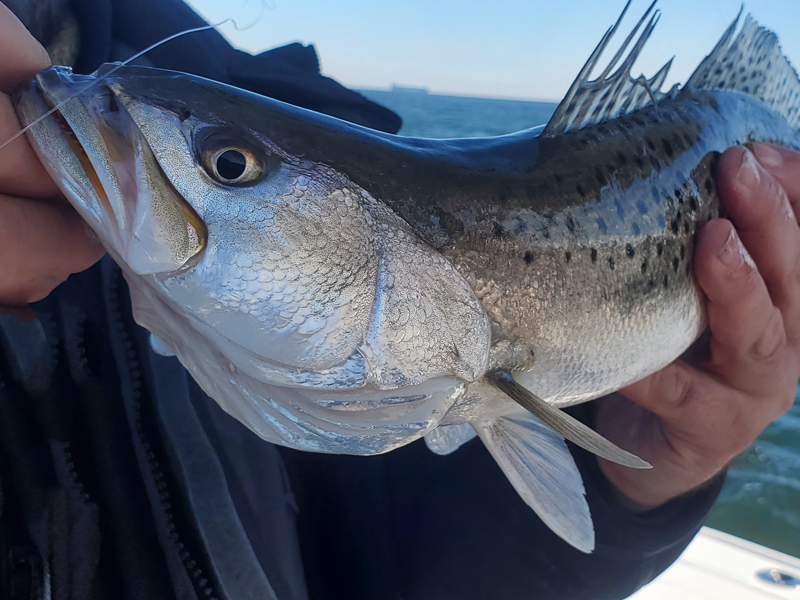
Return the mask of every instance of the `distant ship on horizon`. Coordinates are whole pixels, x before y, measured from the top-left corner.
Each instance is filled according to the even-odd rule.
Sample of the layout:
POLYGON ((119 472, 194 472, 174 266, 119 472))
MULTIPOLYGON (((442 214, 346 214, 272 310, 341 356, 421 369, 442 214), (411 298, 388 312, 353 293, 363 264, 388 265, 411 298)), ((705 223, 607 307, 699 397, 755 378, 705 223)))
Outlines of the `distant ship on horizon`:
POLYGON ((424 87, 405 86, 393 84, 390 89, 391 92, 409 93, 420 94, 429 94, 430 92, 428 88, 424 87))

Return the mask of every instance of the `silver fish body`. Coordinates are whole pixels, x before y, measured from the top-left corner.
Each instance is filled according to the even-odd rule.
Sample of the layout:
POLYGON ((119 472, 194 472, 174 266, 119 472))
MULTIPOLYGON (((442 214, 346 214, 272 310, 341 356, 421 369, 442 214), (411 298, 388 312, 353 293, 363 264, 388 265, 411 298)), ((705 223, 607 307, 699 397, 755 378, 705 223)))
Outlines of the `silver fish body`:
MULTIPOLYGON (((369 453, 386 450, 424 434, 439 422, 457 424, 520 411, 515 404, 490 391, 482 378, 490 367, 514 370, 516 379, 555 406, 573 405, 609 393, 666 365, 687 348, 704 328, 703 305, 692 272, 693 241, 699 227, 719 213, 713 170, 716 155, 731 145, 760 139, 800 147, 797 133, 782 117, 749 96, 723 90, 691 91, 597 126, 544 138, 537 129, 489 140, 414 140, 384 135, 188 75, 125 67, 61 107, 60 113, 94 163, 113 164, 101 155, 120 140, 134 139, 142 157, 138 170, 155 182, 140 189, 172 197, 171 220, 183 229, 177 254, 146 268, 158 251, 126 240, 162 234, 147 227, 158 207, 132 214, 130 207, 148 203, 120 200, 116 212, 127 216, 128 235, 102 225, 96 228, 131 280, 137 317, 176 353, 209 392, 264 438, 311 449, 369 453), (253 185, 223 186, 205 171, 202 145, 242 144, 262 153, 268 174, 253 185), (402 433, 326 436, 325 427, 386 409, 405 429, 402 433), (297 400, 297 410, 324 413, 318 428, 311 414, 308 433, 282 405, 268 415, 259 406, 275 387, 290 397, 299 389, 311 402, 297 400), (188 235, 182 221, 186 203, 208 233, 188 235), (254 382, 241 393, 252 404, 244 410, 225 388, 242 385, 243 378, 254 382), (192 259, 198 236, 207 236, 199 259, 192 259)), ((22 118, 29 122, 44 111, 41 93, 54 105, 92 80, 55 68, 41 73, 19 103, 22 118)), ((65 179, 63 131, 54 123, 32 130, 37 148, 56 178, 65 179)), ((78 207, 92 223, 84 197, 97 194, 79 190, 78 207)), ((384 419, 377 414, 367 429, 377 433, 384 419)), ((112 179, 120 166, 106 167, 112 179)))
MULTIPOLYGON (((705 328, 703 300, 691 269, 697 230, 720 211, 714 180, 715 158, 730 145, 767 140, 797 149, 800 84, 771 34, 749 19, 733 42, 734 24, 684 88, 659 92, 667 67, 650 80, 629 78, 630 58, 609 75, 622 50, 597 82, 587 76, 618 24, 608 33, 547 127, 491 139, 425 140, 383 134, 190 75, 145 68, 105 66, 94 76, 77 76, 59 66, 43 71, 16 99, 20 120, 29 124, 56 104, 59 111, 27 132, 44 165, 122 268, 130 287, 135 318, 175 354, 209 395, 263 439, 304 450, 358 454, 382 453, 429 434, 435 451, 449 452, 469 438, 472 425, 528 503, 567 541, 587 552, 594 544, 580 477, 564 443, 486 380, 491 371, 511 372, 518 383, 554 406, 567 406, 605 395, 660 369, 683 353, 705 328), (542 461, 526 451, 545 437, 549 442, 542 461), (741 79, 733 54, 753 72, 741 79), (537 473, 554 469, 543 489, 537 473), (541 502, 530 490, 547 491, 541 502)), ((637 54, 655 23, 653 18, 632 52, 637 54)))

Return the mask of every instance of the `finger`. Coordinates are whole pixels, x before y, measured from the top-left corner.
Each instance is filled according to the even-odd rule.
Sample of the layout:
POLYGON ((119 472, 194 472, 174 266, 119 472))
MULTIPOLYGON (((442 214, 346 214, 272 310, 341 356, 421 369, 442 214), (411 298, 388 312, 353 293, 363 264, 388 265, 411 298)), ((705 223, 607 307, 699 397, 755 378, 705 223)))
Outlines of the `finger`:
POLYGON ((758 266, 758 271, 764 279, 773 302, 782 312, 793 340, 800 336, 800 229, 785 191, 770 173, 761 166, 750 151, 741 146, 725 152, 720 159, 717 171, 721 201, 749 253, 758 266))
MULTIPOLYGON (((0 193, 12 195, 35 197, 51 197, 58 194, 58 189, 42 165, 25 136, 20 136, 4 148, 0 149, 0 193)), ((4 94, 0 93, 0 144, 9 139, 21 129, 20 125, 16 117, 9 97, 4 94)))
POLYGON ((11 305, 23 305, 43 298, 71 274, 88 268, 102 256, 103 251, 80 218, 68 205, 36 200, 30 200, 0 195, 0 275, 0 304, 11 305))
MULTIPOLYGON (((760 431, 759 426, 765 426, 768 420, 762 417, 741 419, 741 415, 749 413, 752 405, 747 403, 742 393, 730 388, 707 373, 678 360, 644 379, 620 390, 621 394, 641 407, 655 414, 664 425, 660 435, 666 435, 673 447, 691 448, 696 453, 713 455, 717 453, 727 455, 720 446, 730 437, 737 443, 749 444, 748 440, 760 431), (733 427, 743 428, 741 431, 731 431, 733 427)), ((657 442, 656 432, 650 432, 657 442)), ((731 452, 735 453, 741 448, 737 447, 731 452)))
POLYGON ((39 71, 50 65, 50 60, 46 51, 7 7, 0 3, 0 58, 0 91, 9 94, 21 83, 31 78, 39 71))
POLYGON ((789 150, 778 145, 763 143, 753 143, 751 147, 760 164, 772 175, 785 190, 792 204, 796 214, 800 213, 800 152, 789 150))
POLYGON ((756 266, 728 220, 716 220, 710 222, 701 230, 695 251, 695 264, 697 280, 707 299, 708 322, 711 333, 711 362, 709 368, 736 389, 758 397, 772 397, 783 394, 786 389, 794 390, 794 384, 787 379, 796 369, 790 362, 795 358, 787 350, 787 342, 782 314, 773 304, 766 286, 756 266))

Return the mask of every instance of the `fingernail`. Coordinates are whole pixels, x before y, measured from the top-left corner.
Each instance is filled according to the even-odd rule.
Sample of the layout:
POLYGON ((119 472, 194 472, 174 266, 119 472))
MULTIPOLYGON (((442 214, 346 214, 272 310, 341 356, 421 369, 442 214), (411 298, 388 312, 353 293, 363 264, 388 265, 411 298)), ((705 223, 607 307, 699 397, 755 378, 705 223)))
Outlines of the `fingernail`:
POLYGON ((720 261, 727 267, 732 270, 738 270, 746 263, 751 269, 755 269, 755 264, 739 238, 734 229, 731 229, 728 238, 718 254, 720 261))
POLYGON ((755 189, 759 187, 761 182, 760 166, 753 155, 749 150, 745 149, 743 155, 742 162, 737 177, 737 181, 744 187, 750 189, 755 189))
POLYGON ((761 164, 767 167, 779 167, 782 163, 783 157, 781 153, 769 145, 763 144, 754 144, 752 148, 756 157, 761 164))

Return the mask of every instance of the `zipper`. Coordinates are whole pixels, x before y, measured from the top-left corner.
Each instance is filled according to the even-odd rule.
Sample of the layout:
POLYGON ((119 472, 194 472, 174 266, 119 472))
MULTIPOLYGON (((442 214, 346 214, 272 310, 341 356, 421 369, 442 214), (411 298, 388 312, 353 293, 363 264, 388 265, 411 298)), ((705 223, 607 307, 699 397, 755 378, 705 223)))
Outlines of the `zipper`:
POLYGON ((156 428, 155 422, 157 418, 155 406, 144 406, 142 395, 143 377, 141 365, 128 328, 137 326, 132 322, 128 324, 123 311, 121 299, 128 292, 122 274, 115 265, 105 271, 110 277, 106 306, 107 304, 109 325, 114 331, 121 342, 123 358, 131 385, 133 416, 133 429, 143 451, 149 473, 155 485, 158 504, 166 520, 168 535, 200 600, 220 600, 219 585, 206 572, 206 568, 200 566, 204 553, 194 548, 192 541, 187 540, 188 519, 178 524, 172 498, 178 496, 177 485, 170 485, 170 481, 161 465, 167 461, 160 459, 163 451, 157 441, 157 434, 149 430, 156 428))

